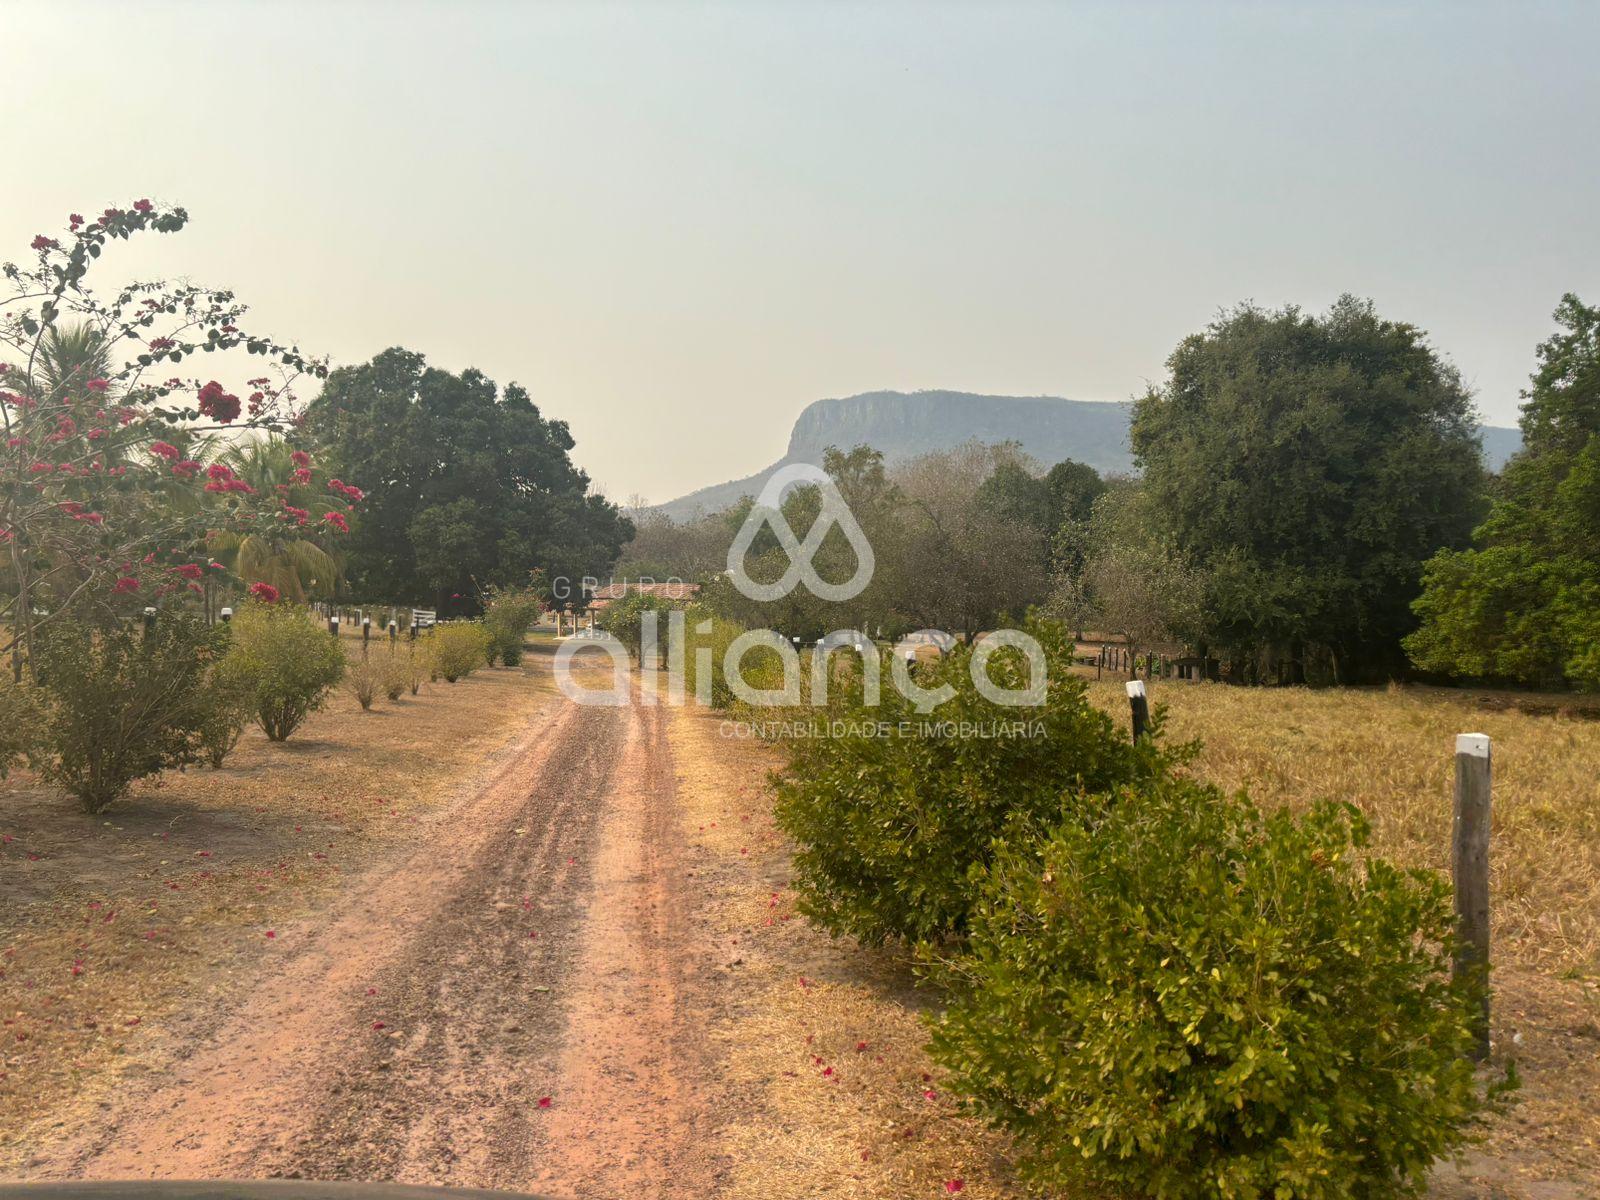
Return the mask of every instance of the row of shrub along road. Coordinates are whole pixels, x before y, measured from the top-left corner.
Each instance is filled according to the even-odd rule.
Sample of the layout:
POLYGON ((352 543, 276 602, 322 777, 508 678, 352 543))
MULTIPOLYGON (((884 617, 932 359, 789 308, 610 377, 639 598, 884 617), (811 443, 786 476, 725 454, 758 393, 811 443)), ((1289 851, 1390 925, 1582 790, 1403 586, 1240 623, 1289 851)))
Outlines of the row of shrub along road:
MULTIPOLYGON (((1163 743, 1159 710, 1150 737, 1131 744, 1070 671, 1075 644, 1063 627, 1042 621, 1026 627, 1045 649, 1050 686, 1040 708, 1001 706, 977 692, 966 646, 917 669, 922 687, 951 686, 953 697, 925 715, 890 686, 868 707, 860 659, 835 655, 827 693, 802 709, 752 714, 735 701, 721 656, 742 629, 690 608, 685 666, 692 695, 700 654, 710 649, 715 704, 747 717, 801 724, 777 783, 776 817, 795 844, 794 881, 801 912, 834 935, 913 948, 920 975, 944 991, 945 1004, 930 1020, 933 1054, 980 1113, 1016 1137, 1024 1174, 1046 1189, 1086 1187, 1163 1198, 1387 1196, 1420 1189, 1433 1162, 1457 1149, 1515 1085, 1514 1069, 1486 1083, 1472 1066, 1471 989, 1448 978, 1453 919, 1449 889, 1436 873, 1401 869, 1368 853, 1366 821, 1352 805, 1326 802, 1297 817, 1197 782, 1184 769, 1202 747, 1163 743)), ((637 654, 643 613, 667 607, 648 597, 631 598, 608 612, 605 625, 637 654)), ((1028 667, 1019 652, 1001 649, 987 669, 1001 688, 1025 687, 1028 667)), ((751 686, 776 686, 777 654, 749 655, 751 686)))
POLYGON ((438 624, 403 652, 391 646, 349 663, 342 647, 310 612, 264 592, 244 605, 231 623, 210 625, 193 614, 170 610, 145 623, 58 623, 39 634, 29 683, 0 680, 0 778, 11 764, 24 758, 46 782, 78 798, 88 812, 98 813, 125 794, 134 781, 174 766, 203 761, 219 769, 249 723, 256 722, 271 741, 286 741, 343 680, 365 710, 382 694, 396 701, 407 688, 415 696, 425 678, 453 683, 482 665, 520 663, 524 637, 538 615, 540 604, 530 593, 506 591, 490 596, 483 620, 438 624))

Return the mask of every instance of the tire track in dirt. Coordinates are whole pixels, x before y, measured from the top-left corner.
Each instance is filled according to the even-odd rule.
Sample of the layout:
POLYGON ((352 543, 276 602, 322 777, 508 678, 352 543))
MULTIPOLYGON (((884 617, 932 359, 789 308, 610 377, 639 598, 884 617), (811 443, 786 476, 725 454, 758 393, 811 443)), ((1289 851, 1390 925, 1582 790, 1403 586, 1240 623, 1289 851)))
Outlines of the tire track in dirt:
POLYGON ((594 864, 594 891, 559 1073, 563 1089, 548 1126, 550 1158, 535 1180, 535 1191, 555 1198, 702 1197, 713 1194, 720 1171, 715 1128, 715 1070, 709 1060, 705 1020, 719 998, 709 995, 708 948, 702 944, 693 897, 685 886, 688 855, 683 844, 674 765, 662 708, 637 706, 615 791, 617 803, 607 809, 594 864))
POLYGON ((123 1100, 100 1128, 34 1155, 31 1178, 289 1178, 379 1180, 542 1191, 552 1196, 705 1195, 712 1170, 695 1152, 702 1123, 693 1080, 706 1069, 685 1026, 686 982, 696 958, 688 906, 677 892, 682 871, 671 756, 659 710, 639 706, 600 708, 557 702, 549 719, 526 734, 478 790, 440 816, 416 852, 359 880, 323 918, 278 932, 284 962, 207 1042, 185 1049, 171 1077, 123 1100))

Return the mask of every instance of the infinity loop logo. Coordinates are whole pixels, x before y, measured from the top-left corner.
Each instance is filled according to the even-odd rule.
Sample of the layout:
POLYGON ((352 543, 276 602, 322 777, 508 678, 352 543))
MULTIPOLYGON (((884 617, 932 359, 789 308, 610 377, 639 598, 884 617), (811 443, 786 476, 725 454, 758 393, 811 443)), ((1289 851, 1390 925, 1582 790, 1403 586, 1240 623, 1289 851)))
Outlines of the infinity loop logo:
POLYGON ((727 554, 728 574, 737 589, 749 599, 766 603, 787 596, 799 582, 818 598, 835 602, 848 601, 859 595, 869 584, 875 568, 875 555, 861 528, 832 479, 814 464, 798 463, 782 467, 768 479, 727 554), (765 585, 750 579, 744 567, 746 555, 764 523, 770 527, 790 562, 780 580, 765 585), (826 583, 817 572, 812 561, 832 527, 838 526, 856 554, 857 566, 852 578, 841 584, 826 583), (803 542, 796 536, 780 508, 784 492, 794 485, 816 486, 822 503, 819 515, 803 542))

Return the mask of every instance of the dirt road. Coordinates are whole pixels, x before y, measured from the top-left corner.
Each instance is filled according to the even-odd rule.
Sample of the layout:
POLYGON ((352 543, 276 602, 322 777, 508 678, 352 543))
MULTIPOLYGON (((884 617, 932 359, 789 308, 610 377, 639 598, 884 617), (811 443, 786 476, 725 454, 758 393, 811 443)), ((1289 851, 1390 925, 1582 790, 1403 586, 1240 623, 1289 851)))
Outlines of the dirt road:
POLYGON ((580 707, 558 699, 398 860, 376 865, 341 897, 335 911, 273 933, 276 961, 237 1010, 219 1015, 205 1038, 178 1050, 170 1076, 118 1100, 95 1129, 37 1149, 28 1178, 302 1178, 384 1180, 535 1191, 555 1197, 704 1195, 715 1190, 716 1164, 700 1149, 710 1116, 695 1028, 708 1001, 693 991, 704 951, 695 941, 693 906, 678 890, 684 876, 671 756, 661 709, 580 707))

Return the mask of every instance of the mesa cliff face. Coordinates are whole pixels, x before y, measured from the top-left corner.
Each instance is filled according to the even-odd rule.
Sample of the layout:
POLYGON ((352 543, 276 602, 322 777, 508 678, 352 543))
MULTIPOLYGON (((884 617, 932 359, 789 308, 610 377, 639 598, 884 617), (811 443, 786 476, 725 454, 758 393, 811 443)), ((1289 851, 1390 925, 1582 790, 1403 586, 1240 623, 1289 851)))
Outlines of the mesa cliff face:
MULTIPOLYGON (((1089 464, 1102 472, 1132 472, 1133 463, 1127 439, 1132 404, 1076 401, 1059 398, 993 396, 947 391, 900 392, 880 391, 810 403, 796 420, 784 458, 752 475, 702 489, 659 506, 676 521, 723 509, 758 491, 769 475, 791 462, 819 463, 824 450, 831 446, 847 449, 864 443, 882 451, 891 464, 974 440, 986 443, 1016 442, 1044 467, 1068 458, 1089 464)), ((1483 427, 1485 459, 1494 470, 1521 445, 1517 430, 1483 427)))

